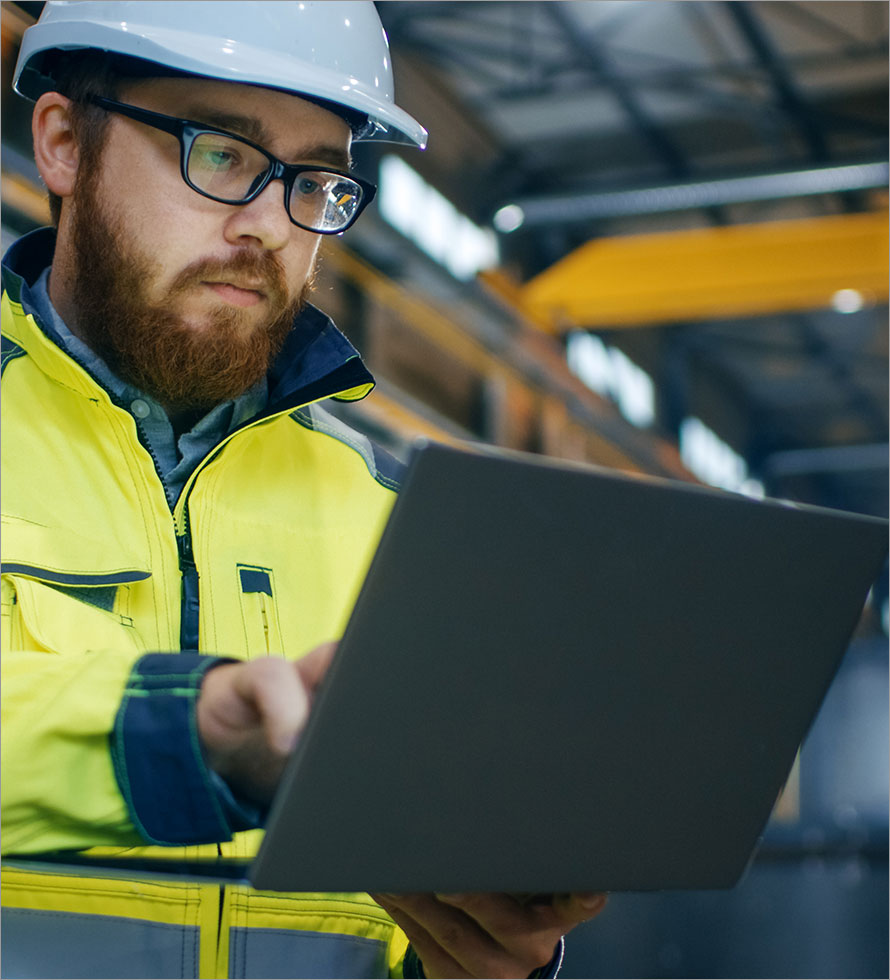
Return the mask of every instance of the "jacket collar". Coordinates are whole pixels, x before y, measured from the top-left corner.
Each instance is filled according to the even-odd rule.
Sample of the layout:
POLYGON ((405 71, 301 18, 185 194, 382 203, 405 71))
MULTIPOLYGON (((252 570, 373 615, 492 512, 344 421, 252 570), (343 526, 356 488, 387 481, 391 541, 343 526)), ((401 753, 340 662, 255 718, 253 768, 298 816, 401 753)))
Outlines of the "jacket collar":
MULTIPOLYGON (((337 328, 329 317, 308 303, 296 319, 281 351, 268 372, 269 400, 264 416, 276 414, 288 408, 329 397, 345 400, 355 400, 365 397, 374 386, 373 378, 364 365, 357 350, 337 328)), ((26 313, 32 312, 30 301, 30 287, 52 261, 55 244, 55 231, 51 228, 41 228, 20 238, 7 251, 2 264, 3 288, 13 302, 21 303, 26 313)), ((46 333, 42 324, 37 324, 46 333)))

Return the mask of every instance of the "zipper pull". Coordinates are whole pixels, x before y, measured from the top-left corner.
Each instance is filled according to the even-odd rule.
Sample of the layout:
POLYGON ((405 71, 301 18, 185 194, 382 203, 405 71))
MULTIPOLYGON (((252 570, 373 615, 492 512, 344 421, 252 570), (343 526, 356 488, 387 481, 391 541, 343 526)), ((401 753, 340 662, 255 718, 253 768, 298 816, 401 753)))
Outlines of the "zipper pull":
POLYGON ((180 569, 183 570, 188 566, 194 567, 195 563, 193 557, 191 537, 187 531, 185 534, 176 537, 177 544, 179 555, 180 569))

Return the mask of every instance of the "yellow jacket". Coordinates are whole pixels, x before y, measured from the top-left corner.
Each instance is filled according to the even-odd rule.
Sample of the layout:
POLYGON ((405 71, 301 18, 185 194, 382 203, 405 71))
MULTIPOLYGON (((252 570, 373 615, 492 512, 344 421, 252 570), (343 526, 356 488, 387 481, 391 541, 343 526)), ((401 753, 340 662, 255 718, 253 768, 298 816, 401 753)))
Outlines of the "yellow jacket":
MULTIPOLYGON (((322 641, 339 637, 395 495, 395 464, 317 405, 322 398, 358 399, 374 384, 353 349, 318 311, 308 310, 270 376, 269 411, 232 433, 206 457, 188 481, 172 514, 151 455, 140 442, 135 420, 27 314, 27 285, 51 259, 45 232, 14 245, 3 270, 2 537, 3 689, 2 821, 4 853, 107 847, 178 846, 187 854, 250 855, 262 831, 240 831, 206 771, 194 733, 194 705, 203 672, 219 655, 241 659, 278 652, 295 659, 322 641)), ((3 875, 3 976, 148 977, 399 976, 406 938, 367 894, 268 894, 231 886, 138 882, 6 870, 3 875)))

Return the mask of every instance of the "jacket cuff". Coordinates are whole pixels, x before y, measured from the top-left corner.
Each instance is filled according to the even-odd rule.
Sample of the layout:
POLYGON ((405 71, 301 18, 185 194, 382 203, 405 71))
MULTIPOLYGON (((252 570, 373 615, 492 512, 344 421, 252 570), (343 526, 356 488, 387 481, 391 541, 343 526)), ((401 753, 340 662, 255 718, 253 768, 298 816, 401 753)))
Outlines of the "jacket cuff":
POLYGON ((136 662, 129 677, 111 736, 111 755, 116 778, 137 831, 148 843, 171 846, 219 842, 231 839, 232 831, 204 760, 197 729, 196 704, 206 670, 228 659, 187 652, 146 654, 136 662))
POLYGON ((228 823, 233 831, 243 831, 263 827, 268 817, 269 807, 261 806, 238 795, 218 773, 211 769, 209 773, 210 780, 228 823))

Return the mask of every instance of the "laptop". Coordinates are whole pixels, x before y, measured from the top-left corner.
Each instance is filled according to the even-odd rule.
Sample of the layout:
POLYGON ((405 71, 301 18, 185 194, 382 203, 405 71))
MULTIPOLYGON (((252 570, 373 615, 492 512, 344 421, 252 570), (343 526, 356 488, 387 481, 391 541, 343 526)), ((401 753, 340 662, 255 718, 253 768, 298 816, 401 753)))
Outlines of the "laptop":
MULTIPOLYGON (((248 882, 258 889, 289 891, 493 891, 523 893, 729 888, 747 868, 803 740, 831 683, 888 551, 886 520, 769 500, 757 501, 723 491, 503 450, 420 443, 412 453, 407 476, 309 720, 275 796, 260 851, 251 862, 173 863, 56 854, 39 856, 46 866, 128 876, 168 875, 248 882)), ((34 868, 34 859, 5 861, 34 868)))

